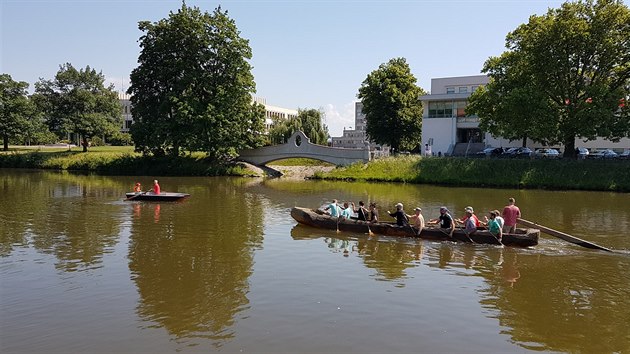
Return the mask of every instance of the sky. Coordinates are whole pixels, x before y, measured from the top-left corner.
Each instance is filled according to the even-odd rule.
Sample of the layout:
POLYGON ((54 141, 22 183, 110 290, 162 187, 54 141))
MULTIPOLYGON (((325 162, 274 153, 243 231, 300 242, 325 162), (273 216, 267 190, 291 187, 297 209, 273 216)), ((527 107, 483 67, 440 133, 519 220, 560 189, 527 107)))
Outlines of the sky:
MULTIPOLYGON (((242 37, 248 40, 254 56, 250 61, 257 88, 255 96, 264 98, 268 104, 291 109, 321 109, 325 114, 324 122, 332 136, 341 136, 344 128, 354 128, 354 105, 360 85, 369 73, 393 58, 405 57, 420 87, 429 92, 432 78, 478 75, 487 59, 505 52, 505 36, 534 15, 542 15, 550 8, 558 8, 563 1, 521 0, 339 0, 283 0, 199 1, 187 0, 186 4, 211 13, 219 5, 234 19, 242 37)), ((29 82, 31 93, 38 79, 52 79, 62 63, 70 63, 76 68, 91 67, 101 72, 119 92, 129 87, 129 75, 136 66, 140 50, 138 41, 142 33, 137 26, 139 21, 158 21, 181 8, 182 0, 0 0, 0 72, 12 75, 13 80, 29 82)))

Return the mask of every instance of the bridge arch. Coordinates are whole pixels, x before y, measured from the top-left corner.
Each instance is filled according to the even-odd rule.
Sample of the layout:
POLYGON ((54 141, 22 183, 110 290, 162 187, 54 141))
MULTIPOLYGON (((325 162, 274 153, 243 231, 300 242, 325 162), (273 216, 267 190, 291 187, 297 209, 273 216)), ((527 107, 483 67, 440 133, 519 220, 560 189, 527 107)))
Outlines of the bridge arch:
POLYGON ((301 157, 319 160, 337 165, 349 165, 358 162, 368 162, 370 158, 369 147, 367 144, 364 149, 358 149, 338 148, 323 146, 311 143, 309 138, 301 131, 297 131, 288 139, 288 143, 252 149, 240 150, 238 159, 256 165, 263 165, 269 162, 284 159, 301 157))

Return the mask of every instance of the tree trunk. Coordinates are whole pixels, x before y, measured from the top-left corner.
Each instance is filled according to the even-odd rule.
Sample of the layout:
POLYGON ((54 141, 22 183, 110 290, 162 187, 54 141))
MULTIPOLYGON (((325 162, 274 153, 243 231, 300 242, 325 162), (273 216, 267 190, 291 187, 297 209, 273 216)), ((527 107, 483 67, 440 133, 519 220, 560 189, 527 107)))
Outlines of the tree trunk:
POLYGON ((565 149, 563 155, 564 158, 571 158, 573 159, 577 157, 577 154, 575 150, 575 136, 570 136, 572 137, 565 137, 564 146, 565 149))
POLYGON ((3 137, 3 141, 4 145, 3 149, 4 151, 8 151, 8 145, 9 139, 7 135, 5 134, 3 137))
POLYGON ((524 136, 522 142, 522 147, 526 147, 527 140, 527 136, 524 136))
POLYGON ((86 137, 82 137, 81 144, 83 148, 83 152, 88 152, 88 138, 86 137))

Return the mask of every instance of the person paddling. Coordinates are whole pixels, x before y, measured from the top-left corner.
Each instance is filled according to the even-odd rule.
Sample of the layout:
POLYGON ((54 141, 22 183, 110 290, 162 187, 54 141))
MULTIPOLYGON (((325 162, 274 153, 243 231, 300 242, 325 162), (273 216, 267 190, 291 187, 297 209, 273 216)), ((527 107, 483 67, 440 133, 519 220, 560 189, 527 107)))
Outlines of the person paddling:
POLYGON ((442 231, 443 232, 448 235, 452 238, 453 233, 455 228, 455 224, 453 219, 447 207, 443 206, 440 209, 440 214, 439 218, 430 220, 429 223, 435 223, 439 222, 439 226, 442 231))
POLYGON ((388 210, 387 212, 390 216, 396 218, 398 227, 399 226, 408 226, 409 224, 409 220, 406 214, 403 209, 403 204, 401 203, 397 203, 396 206, 396 212, 392 213, 388 210))
POLYGON ((485 218, 487 222, 486 224, 490 233, 497 238, 497 239, 501 244, 502 234, 503 236, 502 226, 499 221, 498 218, 500 218, 499 214, 497 210, 492 210, 489 214, 490 218, 487 217, 485 218))
POLYGON ((357 215, 357 219, 363 221, 367 221, 369 211, 366 209, 363 201, 359 201, 359 206, 358 208, 354 208, 354 203, 353 206, 354 210, 353 210, 357 215))
POLYGON ((411 223, 412 223, 412 227, 416 233, 416 235, 420 235, 420 234, 425 226, 425 221, 423 216, 421 212, 422 212, 421 208, 419 207, 414 208, 415 214, 410 216, 411 215, 407 215, 411 223))

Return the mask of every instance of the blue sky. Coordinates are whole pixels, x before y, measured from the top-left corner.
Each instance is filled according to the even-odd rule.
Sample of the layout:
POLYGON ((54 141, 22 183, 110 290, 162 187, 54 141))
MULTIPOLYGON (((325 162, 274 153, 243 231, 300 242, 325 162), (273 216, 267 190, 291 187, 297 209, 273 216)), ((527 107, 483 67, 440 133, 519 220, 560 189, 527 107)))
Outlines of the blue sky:
MULTIPOLYGON (((421 88, 430 91, 430 78, 472 75, 478 75, 487 57, 499 55, 505 50, 505 35, 527 21, 531 14, 544 14, 549 7, 558 8, 563 1, 516 0, 476 1, 455 0, 333 1, 316 0, 302 1, 197 1, 187 0, 186 4, 210 12, 220 4, 236 22, 242 37, 248 39, 253 52, 252 64, 257 88, 256 96, 265 98, 268 104, 289 108, 315 108, 324 110, 331 135, 340 136, 343 128, 354 127, 354 102, 361 83, 369 73, 391 58, 405 57, 421 88)), ((102 72, 117 89, 128 88, 130 71, 136 66, 139 52, 138 40, 142 33, 137 28, 138 21, 156 21, 181 7, 181 1, 133 0, 0 0, 0 70, 18 80, 27 82, 32 86, 39 78, 52 79, 62 63, 70 62, 76 67, 90 66, 102 72)))

